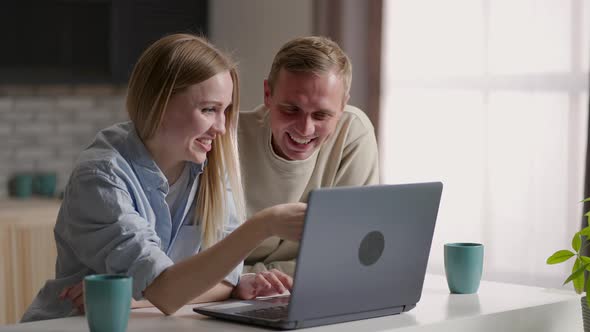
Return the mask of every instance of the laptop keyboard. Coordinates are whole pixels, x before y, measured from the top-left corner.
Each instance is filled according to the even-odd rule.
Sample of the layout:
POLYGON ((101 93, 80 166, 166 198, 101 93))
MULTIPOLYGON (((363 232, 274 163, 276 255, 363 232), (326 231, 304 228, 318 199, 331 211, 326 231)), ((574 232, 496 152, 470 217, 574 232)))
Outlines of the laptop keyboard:
POLYGON ((238 313, 241 315, 257 318, 273 320, 282 319, 286 319, 288 314, 288 305, 278 305, 280 306, 275 306, 259 309, 244 311, 238 313))

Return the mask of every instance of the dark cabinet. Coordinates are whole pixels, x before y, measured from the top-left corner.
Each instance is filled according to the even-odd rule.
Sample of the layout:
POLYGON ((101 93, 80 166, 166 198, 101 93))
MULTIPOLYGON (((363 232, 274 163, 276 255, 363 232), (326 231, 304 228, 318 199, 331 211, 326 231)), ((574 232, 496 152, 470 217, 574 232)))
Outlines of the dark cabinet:
POLYGON ((0 84, 87 83, 126 83, 135 62, 143 50, 151 43, 166 34, 177 32, 191 32, 207 36, 208 32, 207 12, 208 6, 207 0, 4 0, 0 4, 0 84))

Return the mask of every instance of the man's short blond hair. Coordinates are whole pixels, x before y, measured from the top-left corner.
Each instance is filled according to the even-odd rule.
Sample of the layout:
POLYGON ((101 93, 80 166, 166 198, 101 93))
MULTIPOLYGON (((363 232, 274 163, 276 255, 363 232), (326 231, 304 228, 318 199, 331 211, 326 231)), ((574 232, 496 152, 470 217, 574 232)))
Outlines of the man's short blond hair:
POLYGON ((341 77, 344 87, 344 97, 348 96, 351 84, 352 76, 352 66, 350 60, 337 43, 326 37, 318 36, 297 37, 283 45, 274 58, 268 78, 268 83, 272 94, 281 68, 291 72, 313 73, 319 75, 333 71, 341 77))

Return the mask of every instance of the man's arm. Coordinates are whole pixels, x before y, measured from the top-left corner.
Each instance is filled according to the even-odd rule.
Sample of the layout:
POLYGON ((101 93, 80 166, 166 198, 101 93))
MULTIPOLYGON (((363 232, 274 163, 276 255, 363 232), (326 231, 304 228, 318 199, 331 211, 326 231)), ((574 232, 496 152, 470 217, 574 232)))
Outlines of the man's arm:
POLYGON ((275 269, 292 277, 294 275, 296 259, 292 259, 291 260, 273 261, 271 263, 265 264, 263 262, 259 262, 253 265, 245 265, 244 268, 243 273, 258 273, 268 271, 275 269))

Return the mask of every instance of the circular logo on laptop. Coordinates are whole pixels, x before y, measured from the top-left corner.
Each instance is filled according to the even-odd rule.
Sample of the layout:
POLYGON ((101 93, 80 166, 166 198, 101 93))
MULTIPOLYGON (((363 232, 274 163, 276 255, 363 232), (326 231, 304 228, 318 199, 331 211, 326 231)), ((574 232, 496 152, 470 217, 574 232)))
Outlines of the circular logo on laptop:
POLYGON ((365 236, 361 242, 359 249, 359 259, 362 264, 366 266, 372 265, 378 261, 382 254, 384 249, 384 237, 382 233, 378 231, 372 231, 365 236))

